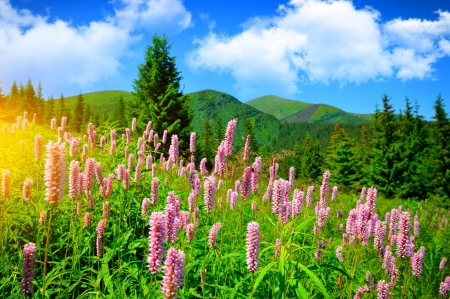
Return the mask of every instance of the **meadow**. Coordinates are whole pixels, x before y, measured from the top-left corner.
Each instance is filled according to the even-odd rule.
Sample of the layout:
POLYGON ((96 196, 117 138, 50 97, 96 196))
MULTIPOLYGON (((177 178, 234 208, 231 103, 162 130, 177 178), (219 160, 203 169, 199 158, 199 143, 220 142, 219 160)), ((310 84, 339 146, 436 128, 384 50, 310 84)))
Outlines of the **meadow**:
POLYGON ((195 151, 195 135, 191 135, 190 151, 179 153, 177 136, 151 130, 150 122, 144 132, 137 132, 133 121, 125 132, 115 132, 114 123, 103 123, 100 127, 86 124, 81 135, 65 130, 66 118, 44 126, 34 125, 32 116, 23 114, 13 123, 0 122, 0 171, 2 175, 2 192, 0 199, 0 298, 329 298, 450 298, 450 265, 446 260, 450 255, 448 219, 450 212, 432 200, 415 201, 386 198, 377 193, 376 186, 367 186, 357 193, 346 193, 329 184, 330 173, 325 171, 321 185, 309 185, 293 177, 296 169, 291 168, 289 177, 278 177, 276 164, 281 157, 262 158, 251 150, 251 143, 238 152, 232 149, 236 119, 229 122, 223 141, 217 150, 214 169, 206 169, 195 151))

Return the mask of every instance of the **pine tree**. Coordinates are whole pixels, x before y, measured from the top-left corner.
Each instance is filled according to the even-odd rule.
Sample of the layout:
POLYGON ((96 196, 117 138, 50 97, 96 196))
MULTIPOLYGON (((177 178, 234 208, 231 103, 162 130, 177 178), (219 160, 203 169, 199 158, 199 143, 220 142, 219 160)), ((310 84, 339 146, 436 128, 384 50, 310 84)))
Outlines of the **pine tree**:
POLYGON ((398 184, 401 179, 401 174, 397 164, 400 159, 400 155, 398 128, 397 129, 398 124, 395 119, 395 115, 394 110, 389 102, 389 97, 385 94, 382 99, 383 103, 383 110, 381 111, 377 110, 375 114, 375 120, 373 124, 372 129, 374 136, 372 140, 371 157, 369 173, 368 174, 370 183, 380 191, 384 193, 389 197, 393 196, 397 191, 398 184))
POLYGON ((25 88, 22 83, 20 83, 19 88, 19 100, 16 107, 16 111, 17 111, 20 113, 22 113, 24 110, 26 98, 26 93, 25 88))
POLYGON ((75 112, 73 124, 73 127, 76 132, 81 132, 82 126, 83 126, 84 116, 84 100, 82 94, 80 93, 77 99, 76 107, 75 108, 74 112, 75 112))
POLYGON ((59 102, 59 107, 57 111, 57 118, 59 122, 63 116, 66 116, 66 110, 65 99, 63 94, 61 94, 59 102))
POLYGON ((127 120, 126 116, 127 116, 129 111, 127 107, 128 106, 123 97, 123 95, 120 95, 119 98, 118 103, 113 113, 113 120, 118 123, 117 124, 117 128, 124 130, 127 126, 127 120))
POLYGON ((139 73, 138 79, 134 80, 134 103, 131 115, 138 118, 138 128, 144 129, 148 121, 152 120, 152 127, 155 132, 162 135, 163 130, 167 129, 169 133, 178 135, 179 143, 179 148, 181 153, 189 148, 189 138, 191 130, 190 123, 193 115, 189 107, 189 98, 183 94, 180 88, 180 82, 182 78, 176 67, 175 61, 175 57, 171 56, 169 52, 171 47, 168 43, 167 36, 159 37, 155 34, 152 39, 152 45, 147 47, 145 58, 145 62, 138 67, 139 73))
POLYGON ((301 168, 301 176, 309 183, 318 181, 322 173, 322 169, 321 169, 323 162, 323 157, 320 151, 320 144, 317 142, 314 143, 311 137, 308 132, 305 139, 305 145, 304 147, 301 168))
POLYGON ((25 98, 23 108, 23 110, 30 112, 28 113, 33 113, 37 111, 38 107, 36 99, 36 93, 31 81, 29 78, 26 86, 25 89, 25 98))
POLYGON ((436 187, 450 199, 450 122, 447 114, 445 110, 445 105, 439 93, 434 106, 435 114, 433 117, 435 121, 433 128, 433 135, 437 150, 435 154, 436 165, 435 174, 436 187))
POLYGON ((2 94, 2 89, 0 85, 0 109, 5 110, 6 110, 7 106, 7 97, 2 94))
POLYGON ((40 80, 39 82, 36 95, 36 106, 37 108, 35 112, 36 112, 36 119, 37 123, 41 123, 44 119, 45 109, 44 98, 43 100, 42 85, 40 80))
POLYGON ((47 102, 46 109, 46 115, 45 119, 47 123, 50 123, 50 120, 55 117, 55 101, 53 95, 51 95, 48 100, 47 102))
POLYGON ((84 121, 87 123, 92 122, 94 121, 92 121, 94 117, 93 118, 93 113, 91 111, 91 107, 88 102, 87 104, 86 102, 84 112, 84 121))
POLYGON ((298 171, 295 171, 295 177, 298 178, 299 178, 301 173, 300 172, 302 164, 302 160, 301 149, 300 145, 297 141, 294 146, 293 153, 294 151, 293 160, 293 164, 294 168, 298 171))
POLYGON ((206 166, 209 170, 213 168, 214 162, 214 148, 212 127, 211 127, 209 119, 206 119, 205 122, 204 126, 204 130, 201 136, 200 148, 200 152, 198 158, 201 159, 206 158, 207 160, 206 166))
POLYGON ((17 111, 20 105, 20 99, 19 88, 18 88, 16 80, 14 80, 12 85, 11 88, 10 92, 8 96, 8 108, 17 111))
POLYGON ((251 119, 251 118, 248 117, 245 122, 245 128, 244 137, 246 138, 247 135, 250 135, 250 142, 251 152, 259 153, 259 149, 260 147, 256 140, 255 136, 253 123, 251 119))

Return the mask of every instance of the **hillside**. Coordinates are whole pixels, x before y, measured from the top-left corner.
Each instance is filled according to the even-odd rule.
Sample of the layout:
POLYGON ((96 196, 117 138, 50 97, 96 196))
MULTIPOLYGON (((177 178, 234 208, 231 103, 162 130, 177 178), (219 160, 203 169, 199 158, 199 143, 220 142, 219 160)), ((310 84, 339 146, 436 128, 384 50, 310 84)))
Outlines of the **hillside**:
POLYGON ((330 105, 322 104, 312 104, 298 101, 290 100, 271 95, 257 98, 245 103, 263 112, 273 115, 281 122, 285 122, 289 123, 296 122, 334 123, 338 122, 342 124, 363 124, 371 122, 371 114, 359 114, 349 113, 330 105))
POLYGON ((271 95, 260 97, 249 101, 245 103, 265 113, 270 114, 274 116, 279 120, 289 116, 297 112, 308 108, 314 105, 307 103, 297 101, 285 99, 277 96, 271 95))
POLYGON ((246 118, 250 118, 254 126, 254 131, 258 144, 269 146, 269 149, 273 149, 272 142, 278 136, 279 128, 279 123, 277 119, 271 115, 262 112, 252 107, 241 102, 237 99, 228 94, 212 90, 204 90, 188 94, 191 98, 190 106, 194 113, 194 117, 192 125, 197 134, 201 135, 204 130, 203 127, 207 118, 214 124, 218 116, 221 118, 224 129, 228 121, 235 118, 239 119, 235 134, 235 144, 237 148, 242 147, 245 141, 244 133, 245 129, 245 122, 246 118))
MULTIPOLYGON (((83 94, 82 95, 85 103, 89 103, 92 110, 101 113, 109 113, 113 111, 119 99, 121 94, 126 101, 132 97, 132 95, 130 92, 117 90, 109 90, 105 91, 92 92, 83 94)), ((65 98, 65 105, 69 108, 75 108, 76 103, 78 95, 65 98)), ((60 99, 54 99, 57 101, 60 99)))

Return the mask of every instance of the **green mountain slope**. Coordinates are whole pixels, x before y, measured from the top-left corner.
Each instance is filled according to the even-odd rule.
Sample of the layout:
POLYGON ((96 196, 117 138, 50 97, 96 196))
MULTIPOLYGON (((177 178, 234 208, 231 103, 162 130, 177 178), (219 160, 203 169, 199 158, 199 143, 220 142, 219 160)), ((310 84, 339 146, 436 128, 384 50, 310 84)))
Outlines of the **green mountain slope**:
POLYGON ((245 103, 261 111, 274 116, 279 120, 280 120, 308 107, 312 106, 312 104, 291 100, 285 99, 277 96, 271 95, 260 97, 249 101, 245 103))
MULTIPOLYGON (((106 90, 108 91, 89 92, 91 93, 82 94, 85 103, 89 103, 92 110, 101 113, 109 113, 113 111, 118 101, 121 94, 126 101, 132 97, 132 95, 130 92, 117 90, 106 90)), ((77 101, 78 95, 65 98, 65 105, 70 109, 74 109, 77 101)))
POLYGON ((270 95, 254 99, 246 103, 247 104, 263 112, 273 115, 282 122, 305 122, 328 123, 355 124, 363 124, 371 122, 371 114, 359 114, 349 113, 330 105, 322 104, 313 104, 285 99, 275 96, 270 95))
POLYGON ((226 128, 227 122, 232 119, 237 118, 238 124, 235 133, 235 144, 236 148, 242 147, 245 142, 245 137, 244 135, 246 118, 250 118, 254 126, 254 132, 256 137, 256 141, 261 145, 265 145, 269 149, 273 149, 273 141, 277 138, 279 130, 279 122, 274 116, 264 113, 250 106, 245 104, 228 94, 212 90, 204 90, 188 94, 191 99, 190 106, 194 113, 194 117, 192 125, 194 130, 201 135, 205 121, 208 119, 214 124, 218 116, 220 116, 224 128, 226 128))

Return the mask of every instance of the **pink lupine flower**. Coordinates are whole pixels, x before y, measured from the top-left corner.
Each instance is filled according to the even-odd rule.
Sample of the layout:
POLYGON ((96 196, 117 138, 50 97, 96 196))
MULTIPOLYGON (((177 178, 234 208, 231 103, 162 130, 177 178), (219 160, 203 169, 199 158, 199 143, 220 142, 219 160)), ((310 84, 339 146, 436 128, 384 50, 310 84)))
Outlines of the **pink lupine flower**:
POLYGON ((258 222, 250 222, 247 226, 247 234, 246 238, 247 252, 247 264, 249 271, 253 273, 257 271, 258 269, 259 260, 258 259, 260 243, 260 228, 258 222))
POLYGON ((408 243, 409 243, 410 225, 410 216, 409 212, 403 212, 400 217, 400 226, 399 233, 397 237, 397 247, 396 252, 397 256, 403 258, 410 255, 408 243))
POLYGON ((106 144, 106 140, 105 136, 101 136, 100 139, 100 148, 103 149, 104 149, 106 144))
POLYGON ((237 204, 238 194, 236 191, 232 191, 234 192, 231 192, 230 197, 230 208, 233 212, 235 209, 237 204))
POLYGON ((152 181, 151 190, 151 203, 152 205, 156 205, 158 196, 158 191, 159 181, 157 177, 153 177, 152 181))
POLYGON ((385 282, 386 281, 382 280, 378 282, 377 289, 378 294, 377 295, 377 299, 387 299, 389 298, 389 294, 390 284, 385 282))
POLYGON ((208 239, 210 247, 212 248, 216 248, 217 247, 216 242, 216 240, 218 232, 222 226, 223 225, 219 222, 218 222, 211 227, 208 239))
POLYGON ((86 214, 85 212, 84 221, 85 227, 89 228, 91 224, 91 215, 88 211, 86 214))
POLYGON ((148 267, 151 273, 155 274, 159 272, 159 267, 161 264, 164 251, 164 240, 166 236, 166 223, 164 214, 161 212, 152 212, 150 218, 149 223, 150 227, 149 232, 149 247, 150 247, 148 259, 148 267))
POLYGON ((190 223, 186 225, 186 235, 188 242, 192 242, 194 238, 194 225, 191 223, 190 223))
POLYGON ((174 225, 173 225, 171 241, 173 243, 175 243, 178 238, 179 232, 182 226, 182 224, 180 218, 176 217, 174 221, 174 225))
POLYGON ((97 131, 94 130, 90 136, 91 146, 91 151, 93 151, 95 147, 97 135, 97 131))
POLYGON ((24 245, 23 254, 22 276, 22 280, 20 285, 21 291, 24 296, 31 296, 33 292, 33 283, 32 283, 34 276, 35 269, 35 265, 36 247, 34 243, 28 243, 24 245))
POLYGON ((102 257, 103 253, 103 248, 102 239, 103 239, 102 235, 100 235, 98 234, 96 238, 96 249, 97 255, 100 259, 102 257))
POLYGON ((383 262, 382 267, 388 272, 389 272, 391 260, 392 253, 391 251, 391 247, 390 245, 386 245, 385 248, 383 262))
POLYGON ((418 252, 414 253, 411 258, 411 264, 413 275, 416 277, 420 277, 422 273, 423 260, 425 251, 425 247, 421 246, 418 252))
POLYGON ((338 190, 338 187, 336 186, 335 185, 332 189, 332 201, 335 201, 336 199, 337 194, 338 190))
POLYGON ((95 173, 96 163, 94 159, 92 158, 88 158, 86 161, 85 170, 84 185, 83 183, 84 188, 88 191, 92 190, 93 186, 95 173))
POLYGON ((280 180, 275 180, 273 189, 272 198, 272 212, 278 216, 279 214, 280 216, 280 209, 282 208, 282 204, 284 199, 284 191, 285 193, 284 186, 284 180, 282 179, 278 179, 280 180))
POLYGON ((92 192, 90 191, 86 191, 86 193, 88 200, 89 207, 90 209, 94 209, 95 205, 94 200, 92 194, 92 192))
POLYGON ((289 183, 291 187, 294 185, 295 173, 295 169, 294 167, 290 167, 289 170, 289 183))
POLYGON ((445 282, 441 282, 440 285, 439 292, 441 296, 445 297, 450 290, 450 276, 447 276, 444 281, 445 282))
POLYGON ((167 203, 164 209, 165 215, 166 221, 165 219, 166 231, 166 241, 169 242, 173 242, 173 234, 175 221, 176 217, 176 213, 174 204, 170 203, 167 203))
POLYGON ((179 153, 178 146, 179 146, 178 137, 177 135, 172 135, 171 139, 171 143, 169 151, 169 161, 171 161, 176 164, 178 164, 179 153))
POLYGON ((152 155, 150 154, 146 156, 146 170, 150 170, 151 169, 152 161, 152 155))
POLYGON ((257 208, 257 203, 254 199, 254 201, 252 201, 251 208, 252 211, 255 212, 257 208))
POLYGON ((45 225, 45 217, 47 212, 45 211, 41 211, 40 214, 39 220, 39 224, 44 225, 45 225))
POLYGON ((417 213, 414 218, 414 223, 413 230, 414 236, 417 236, 418 235, 419 227, 419 219, 417 213))
POLYGON ((279 258, 280 254, 280 251, 282 246, 281 239, 279 238, 277 238, 275 244, 276 246, 274 250, 274 256, 275 258, 279 258))
POLYGON ((132 129, 131 128, 132 132, 136 131, 136 128, 137 120, 138 119, 134 118, 132 120, 132 127, 131 125, 132 129))
POLYGON ((156 163, 153 163, 152 166, 152 177, 155 177, 156 175, 156 163))
POLYGON ((150 202, 151 201, 147 198, 144 198, 142 202, 141 213, 142 216, 146 216, 150 202))
POLYGON ((195 152, 196 135, 196 132, 191 132, 190 139, 190 152, 193 153, 195 152))
POLYGON ((31 195, 31 189, 32 183, 33 183, 31 179, 28 179, 24 181, 23 188, 23 195, 25 200, 29 202, 32 200, 31 195))
POLYGON ((84 144, 83 147, 81 160, 83 161, 81 162, 85 162, 87 157, 87 144, 84 144))
POLYGON ((203 158, 200 163, 200 172, 203 176, 204 175, 208 173, 206 169, 206 158, 203 158))
POLYGON ((11 177, 11 175, 9 170, 6 170, 2 172, 2 195, 5 197, 9 197, 10 193, 11 177))
POLYGON ((76 138, 72 138, 70 142, 70 146, 69 150, 70 156, 74 156, 78 155, 80 142, 80 139, 76 138))
POLYGON ((170 248, 167 252, 166 258, 163 269, 164 274, 162 282, 162 292, 165 299, 177 298, 178 290, 182 286, 184 277, 184 255, 183 251, 179 250, 178 251, 174 248, 170 248))
POLYGON ((338 246, 336 250, 336 255, 338 259, 341 263, 344 261, 342 254, 342 248, 343 250, 342 246, 338 246))
POLYGON ((242 183, 238 180, 236 180, 235 183, 235 191, 238 192, 239 192, 240 188, 240 184, 242 183))
POLYGON ((143 161, 144 160, 139 159, 135 169, 135 175, 134 182, 137 183, 140 181, 141 176, 141 172, 143 161))
POLYGON ((347 245, 347 239, 348 241, 347 234, 345 233, 343 233, 342 238, 343 244, 344 246, 347 245))
POLYGON ((323 175, 323 179, 322 184, 320 188, 320 204, 321 208, 326 208, 327 204, 328 182, 329 183, 330 176, 330 172, 329 171, 325 171, 323 175))
POLYGON ((377 189, 376 189, 373 187, 371 187, 367 192, 366 206, 368 209, 368 219, 371 219, 373 213, 374 214, 375 212, 376 201, 377 195, 377 189))
POLYGON ((246 137, 246 141, 244 149, 244 152, 243 161, 248 161, 249 157, 250 145, 250 135, 247 135, 246 137))
POLYGON ((51 125, 50 127, 51 131, 55 131, 56 127, 56 118, 52 118, 51 121, 51 125))
POLYGON ((98 223, 96 230, 98 234, 98 235, 103 236, 104 236, 106 227, 106 224, 107 220, 105 219, 101 219, 98 223))
POLYGON ((443 270, 447 261, 447 258, 445 257, 443 257, 439 265, 439 270, 443 270))
POLYGON ((124 169, 123 172, 123 185, 125 190, 128 190, 130 185, 130 174, 128 170, 126 169, 124 169))
POLYGON ((250 167, 246 167, 244 171, 243 178, 242 177, 241 194, 242 198, 244 201, 247 200, 250 194, 251 184, 252 172, 252 168, 250 167))
POLYGON ((47 145, 47 156, 45 166, 45 177, 44 177, 46 189, 46 195, 45 199, 55 205, 62 202, 66 180, 66 166, 64 150, 64 144, 50 142, 47 145))
POLYGON ((386 233, 386 226, 385 222, 379 221, 378 219, 375 230, 374 244, 374 248, 378 251, 380 251, 383 246, 384 241, 386 233))
MULTIPOLYGON (((148 121, 145 132, 148 136, 149 135, 151 131, 152 121, 148 121)), ((150 137, 149 139, 151 139, 150 137)))
POLYGON ((163 131, 162 144, 165 144, 167 140, 167 135, 168 131, 166 130, 163 131))
POLYGON ((95 165, 95 175, 96 179, 100 186, 104 185, 103 184, 103 181, 102 166, 100 162, 96 162, 95 165))
POLYGON ((368 292, 369 290, 368 286, 364 285, 365 286, 360 286, 357 291, 354 297, 354 299, 361 299, 363 295, 364 292, 368 292))
POLYGON ((128 167, 127 169, 130 173, 133 167, 134 156, 133 154, 129 154, 128 157, 128 167))
MULTIPOLYGON (((262 167, 254 162, 252 165, 253 173, 252 171, 251 182, 251 186, 253 194, 257 194, 258 190, 258 179, 259 173, 258 169, 262 167)), ((259 158, 261 157, 256 157, 259 158)))
POLYGON ((204 199, 205 209, 207 213, 211 213, 214 206, 215 196, 215 180, 214 176, 209 176, 211 177, 206 178, 204 182, 204 199))
POLYGON ((41 160, 42 156, 43 146, 43 142, 42 135, 36 135, 35 138, 35 161, 38 162, 41 160))
POLYGON ((131 141, 131 133, 129 128, 127 128, 125 129, 126 139, 126 144, 129 144, 131 141))
POLYGON ((363 187, 360 194, 360 200, 363 201, 365 197, 366 187, 363 187))
POLYGON ((307 190, 306 202, 306 206, 309 207, 313 206, 312 205, 312 194, 314 190, 314 186, 309 186, 307 190))
POLYGON ((233 146, 233 142, 234 134, 237 124, 237 119, 234 119, 229 121, 226 129, 225 138, 225 145, 224 143, 225 148, 225 152, 226 156, 230 156, 232 154, 233 146))
POLYGON ((349 235, 354 235, 356 234, 357 222, 356 224, 357 214, 358 214, 356 209, 352 209, 351 211, 350 209, 349 215, 347 219, 346 228, 346 233, 349 235))
POLYGON ((112 129, 110 132, 110 142, 112 143, 114 142, 115 144, 116 140, 116 130, 112 129))
POLYGON ((188 194, 188 201, 189 211, 192 212, 194 211, 196 205, 195 200, 195 194, 193 192, 190 192, 189 196, 188 194))
POLYGON ((102 215, 103 219, 107 220, 109 217, 109 202, 105 201, 104 203, 103 201, 102 211, 102 215))
POLYGON ((110 156, 114 156, 115 154, 116 146, 116 142, 111 141, 110 146, 110 156))
POLYGON ((224 141, 222 141, 219 146, 215 158, 215 167, 214 172, 221 176, 222 176, 225 174, 226 168, 226 153, 225 148, 224 141))

